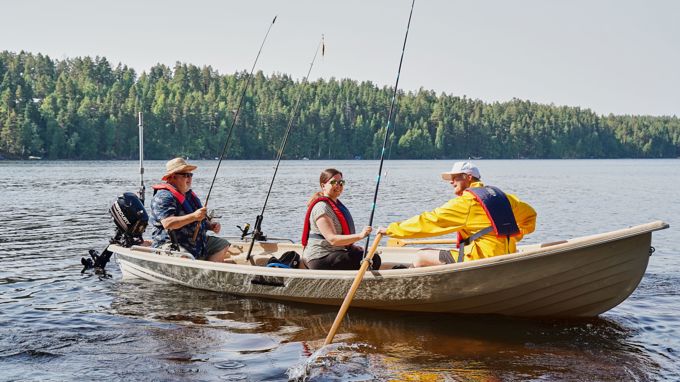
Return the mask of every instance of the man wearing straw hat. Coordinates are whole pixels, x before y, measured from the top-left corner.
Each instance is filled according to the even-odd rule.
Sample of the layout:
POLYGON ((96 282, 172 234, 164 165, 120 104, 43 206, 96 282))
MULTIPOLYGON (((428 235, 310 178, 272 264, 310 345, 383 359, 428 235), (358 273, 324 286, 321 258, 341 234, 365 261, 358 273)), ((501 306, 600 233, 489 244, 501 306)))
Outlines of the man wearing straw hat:
POLYGON ((478 259, 516 252, 516 244, 524 235, 535 231, 536 213, 532 207, 511 194, 506 194, 496 187, 486 186, 480 181, 481 177, 479 169, 470 161, 455 162, 451 171, 440 174, 443 179, 452 185, 456 197, 432 211, 426 212, 403 221, 390 224, 387 228, 381 228, 379 232, 395 238, 426 238, 456 232, 458 249, 452 251, 422 250, 413 265, 417 267, 424 266, 447 264, 478 259))
POLYGON ((162 179, 164 183, 153 186, 154 194, 151 204, 151 213, 150 224, 153 228, 153 247, 168 248, 173 248, 182 252, 189 252, 197 259, 219 262, 223 262, 228 253, 229 242, 225 239, 206 235, 207 229, 219 234, 221 227, 219 223, 206 219, 207 211, 195 194, 191 189, 193 177, 193 171, 198 167, 189 164, 182 158, 174 158, 166 163, 166 172, 162 179), (194 242, 193 238, 195 229, 197 224, 201 226, 194 242))

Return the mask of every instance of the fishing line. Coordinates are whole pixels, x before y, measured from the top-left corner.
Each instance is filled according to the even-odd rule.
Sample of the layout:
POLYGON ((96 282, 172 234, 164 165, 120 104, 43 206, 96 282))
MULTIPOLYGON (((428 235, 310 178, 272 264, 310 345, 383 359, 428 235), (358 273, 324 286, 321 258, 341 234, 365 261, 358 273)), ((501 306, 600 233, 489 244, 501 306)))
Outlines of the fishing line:
MULTIPOLYGON (((415 0, 412 0, 412 4, 410 12, 403 44, 399 65, 388 117, 387 125, 383 142, 381 153, 379 169, 374 194, 368 226, 372 226, 374 217, 378 193, 381 179, 387 141, 389 136, 390 128, 392 124, 393 115, 395 107, 396 99, 398 92, 398 85, 408 36, 415 0)), ((370 233, 366 239, 366 244, 364 248, 364 256, 365 256, 370 244, 370 233)))
MULTIPOLYGON (((263 47, 266 41, 271 29, 275 22, 278 16, 275 16, 268 28, 252 66, 248 78, 244 84, 240 97, 237 109, 233 117, 232 123, 228 133, 226 141, 221 152, 219 160, 207 195, 205 201, 204 207, 208 206, 209 199, 222 161, 230 142, 232 134, 240 112, 247 89, 252 81, 254 69, 259 58, 263 47)), ((200 222, 196 226, 193 237, 194 242, 195 241, 201 225, 200 222)))
MULTIPOLYGON (((332 341, 353 299, 366 271, 383 235, 379 232, 369 251, 370 233, 366 239, 366 246, 364 250, 364 258, 349 291, 344 300, 329 332, 324 342, 324 346, 329 345, 332 341)), ((370 217, 369 226, 372 225, 380 182, 384 160, 386 143, 389 135, 390 127, 395 106, 399 79, 403 61, 404 53, 411 21, 415 0, 413 0, 410 12, 402 49, 400 61, 393 95, 388 117, 387 126, 381 152, 380 165, 378 173, 372 206, 370 217)))
POLYGON ((263 217, 272 189, 278 170, 283 153, 292 127, 297 115, 298 108, 310 74, 320 49, 323 57, 325 50, 324 38, 322 34, 320 44, 315 48, 315 53, 309 67, 308 71, 301 84, 301 87, 291 115, 288 124, 287 129, 277 155, 277 162, 262 209, 261 213, 257 216, 251 238, 251 241, 247 256, 247 260, 250 260, 251 255, 255 240, 262 237, 261 225, 263 220, 263 217))

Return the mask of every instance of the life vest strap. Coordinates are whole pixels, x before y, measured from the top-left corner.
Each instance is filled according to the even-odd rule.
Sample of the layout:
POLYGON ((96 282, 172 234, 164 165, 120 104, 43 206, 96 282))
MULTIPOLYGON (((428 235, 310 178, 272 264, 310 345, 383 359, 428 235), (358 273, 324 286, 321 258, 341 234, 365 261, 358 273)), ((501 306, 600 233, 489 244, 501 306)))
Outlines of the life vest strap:
POLYGON ((309 221, 313 207, 320 202, 325 202, 329 204, 341 224, 341 234, 346 235, 355 233, 355 229, 353 221, 348 209, 339 201, 335 202, 331 199, 322 195, 309 203, 305 217, 301 241, 303 248, 307 246, 308 239, 312 233, 310 231, 311 227, 309 221))
POLYGON ((496 187, 492 186, 486 186, 477 188, 470 188, 465 190, 474 196, 476 200, 480 203, 490 221, 494 231, 497 237, 508 236, 514 236, 521 233, 517 225, 511 205, 505 193, 496 187))
POLYGON ((466 239, 459 242, 458 258, 457 262, 459 263, 463 261, 464 257, 464 248, 466 244, 469 244, 484 235, 488 233, 493 231, 493 226, 489 226, 477 232, 466 239))
MULTIPOLYGON (((169 183, 160 183, 162 184, 152 185, 154 197, 159 190, 166 190, 171 193, 175 201, 177 210, 178 209, 184 210, 185 214, 190 214, 203 207, 202 204, 193 190, 189 190, 187 194, 183 194, 169 183)), ((174 230, 166 230, 171 242, 173 250, 179 250, 180 246, 174 230)), ((206 220, 204 220, 197 222, 189 223, 203 231, 202 236, 207 229, 206 220)), ((196 241, 189 237, 189 241, 192 245, 196 246, 196 241)), ((205 246, 202 246, 201 251, 205 251, 205 246)), ((178 210, 175 216, 180 216, 178 210)), ((157 225, 161 225, 160 220, 157 225)))

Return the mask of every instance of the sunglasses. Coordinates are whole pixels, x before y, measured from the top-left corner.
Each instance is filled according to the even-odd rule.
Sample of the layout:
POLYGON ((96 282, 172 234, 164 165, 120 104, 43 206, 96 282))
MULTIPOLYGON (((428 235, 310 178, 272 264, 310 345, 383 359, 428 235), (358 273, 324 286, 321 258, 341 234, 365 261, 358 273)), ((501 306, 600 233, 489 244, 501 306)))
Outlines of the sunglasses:
POLYGON ((330 184, 334 186, 334 185, 338 184, 342 186, 344 186, 346 183, 347 182, 343 179, 339 180, 333 179, 329 181, 330 184))
POLYGON ((192 173, 179 172, 174 174, 177 175, 185 177, 192 178, 194 174, 192 173))

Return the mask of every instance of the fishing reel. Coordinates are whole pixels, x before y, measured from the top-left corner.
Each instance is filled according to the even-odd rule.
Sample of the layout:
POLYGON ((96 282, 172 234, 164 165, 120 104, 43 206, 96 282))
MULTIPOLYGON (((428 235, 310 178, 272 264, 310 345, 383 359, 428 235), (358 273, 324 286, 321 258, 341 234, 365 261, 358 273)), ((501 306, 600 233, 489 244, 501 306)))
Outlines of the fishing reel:
POLYGON ((241 240, 245 240, 246 237, 252 234, 253 236, 252 240, 257 241, 266 241, 267 239, 266 235, 265 235, 260 231, 256 229, 252 232, 250 231, 250 227, 251 227, 249 223, 245 223, 244 227, 242 228, 243 227, 237 225, 236 227, 241 231, 241 240))
POLYGON ((244 228, 238 225, 236 226, 241 232, 241 240, 244 240, 246 236, 248 236, 250 228, 250 224, 249 223, 245 223, 244 228))
POLYGON ((209 221, 213 219, 218 219, 222 217, 221 215, 216 215, 215 210, 209 210, 206 219, 209 221))
POLYGON ((263 233, 259 231, 252 232, 254 233, 253 240, 258 241, 267 241, 267 237, 263 233))

